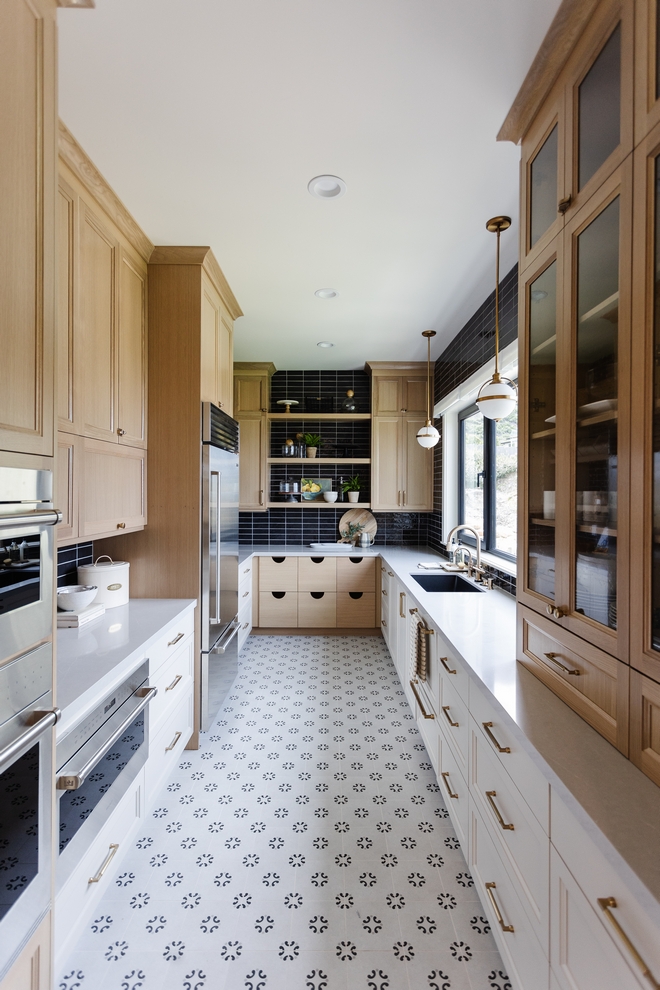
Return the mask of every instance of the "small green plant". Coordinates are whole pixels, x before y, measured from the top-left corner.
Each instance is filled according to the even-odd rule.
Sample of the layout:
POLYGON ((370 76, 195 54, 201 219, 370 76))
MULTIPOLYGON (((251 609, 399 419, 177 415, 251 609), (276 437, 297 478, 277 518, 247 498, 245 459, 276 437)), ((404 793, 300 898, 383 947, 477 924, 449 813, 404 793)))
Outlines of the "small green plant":
POLYGON ((303 441, 307 447, 320 447, 323 443, 321 435, 314 433, 304 433, 302 436, 303 441))
POLYGON ((359 474, 354 476, 350 477, 342 485, 342 491, 345 493, 351 491, 361 491, 361 480, 359 474))

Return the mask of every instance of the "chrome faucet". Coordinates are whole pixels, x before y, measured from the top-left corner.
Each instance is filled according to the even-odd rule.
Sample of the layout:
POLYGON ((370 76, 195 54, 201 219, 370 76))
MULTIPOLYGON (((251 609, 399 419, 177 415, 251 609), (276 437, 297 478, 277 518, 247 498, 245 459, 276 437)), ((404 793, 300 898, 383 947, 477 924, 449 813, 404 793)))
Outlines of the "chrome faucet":
MULTIPOLYGON (((448 536, 446 543, 446 549, 451 554, 456 553, 450 549, 455 536, 458 532, 465 530, 471 533, 475 537, 476 551, 476 565, 474 569, 477 575, 477 581, 480 581, 485 572, 481 567, 480 537, 472 527, 464 524, 459 524, 453 527, 448 536)), ((457 551, 460 546, 460 541, 458 541, 457 551)))

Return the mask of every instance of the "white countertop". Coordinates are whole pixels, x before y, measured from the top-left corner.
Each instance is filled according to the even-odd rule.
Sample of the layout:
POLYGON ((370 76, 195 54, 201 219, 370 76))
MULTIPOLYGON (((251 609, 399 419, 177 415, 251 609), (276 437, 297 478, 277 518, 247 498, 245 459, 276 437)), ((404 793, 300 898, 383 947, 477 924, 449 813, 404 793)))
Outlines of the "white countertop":
MULTIPOLYGON (((418 569, 418 562, 443 558, 428 549, 379 546, 365 552, 379 555, 441 632, 449 647, 469 668, 472 686, 483 692, 501 713, 503 722, 610 863, 660 927, 660 789, 516 660, 516 602, 511 596, 496 589, 480 593, 427 593, 414 579, 413 574, 429 573, 418 569)), ((242 547, 244 560, 252 553, 282 556, 314 554, 308 546, 260 547, 242 547)))
POLYGON ((164 627, 195 606, 195 600, 145 599, 133 599, 126 605, 108 609, 102 616, 78 629, 57 629, 57 674, 56 703, 63 713, 57 725, 57 738, 61 738, 126 676, 139 666, 151 645, 158 639, 164 627))
POLYGON ((335 556, 379 556, 382 547, 372 547, 368 549, 353 547, 350 552, 338 548, 335 552, 331 549, 315 550, 308 545, 239 545, 239 563, 243 562, 253 555, 260 556, 335 556))

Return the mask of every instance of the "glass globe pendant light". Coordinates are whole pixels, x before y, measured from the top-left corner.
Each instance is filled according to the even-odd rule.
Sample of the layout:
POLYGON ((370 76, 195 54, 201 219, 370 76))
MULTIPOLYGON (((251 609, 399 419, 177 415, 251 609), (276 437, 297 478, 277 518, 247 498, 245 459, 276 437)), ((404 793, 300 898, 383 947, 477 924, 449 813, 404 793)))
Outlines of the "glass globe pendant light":
POLYGON ((517 403, 517 391, 515 383, 507 378, 503 378, 499 372, 499 294, 500 238, 501 232, 511 227, 511 217, 498 216, 489 220, 486 225, 487 230, 497 234, 496 265, 495 310, 495 370, 493 376, 481 386, 476 402, 480 411, 484 417, 498 421, 509 415, 517 403))
POLYGON ((439 432, 433 425, 431 419, 430 374, 430 348, 431 338, 437 334, 434 330, 424 330, 421 335, 427 338, 427 384, 426 388, 427 394, 427 415, 426 424, 420 428, 416 436, 418 443, 425 448, 432 448, 439 442, 439 432))

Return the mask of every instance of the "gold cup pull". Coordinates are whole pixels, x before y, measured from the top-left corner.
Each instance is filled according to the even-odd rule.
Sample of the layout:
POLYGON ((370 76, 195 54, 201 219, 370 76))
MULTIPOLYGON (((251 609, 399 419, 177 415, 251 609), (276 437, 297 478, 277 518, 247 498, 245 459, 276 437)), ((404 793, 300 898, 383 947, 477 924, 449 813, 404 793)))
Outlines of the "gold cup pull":
POLYGON ((449 782, 449 772, 442 772, 441 775, 443 779, 445 786, 450 798, 454 799, 458 799, 459 795, 456 793, 452 792, 450 783, 449 782))
POLYGON ((101 879, 106 871, 110 863, 114 857, 119 847, 119 844, 114 843, 109 845, 109 850, 101 866, 95 875, 88 879, 88 884, 94 883, 98 883, 101 879))
POLYGON ((617 908, 617 900, 613 897, 598 898, 598 903, 610 923, 632 957, 644 977, 649 983, 653 990, 660 990, 660 983, 656 980, 645 962, 618 921, 612 913, 611 909, 617 908))
POLYGON ((582 672, 579 670, 569 668, 557 659, 557 654, 553 652, 544 653, 544 656, 568 675, 579 676, 582 672))
POLYGON ((458 727, 459 723, 452 720, 450 713, 450 706, 441 706, 447 720, 452 727, 458 727))
POLYGON ((450 674, 454 675, 457 673, 456 669, 451 669, 449 666, 447 657, 440 656, 440 661, 445 670, 450 674))
POLYGON ((494 798, 497 796, 496 791, 485 791, 486 797, 500 825, 503 830, 514 830, 514 825, 510 823, 506 823, 503 818, 500 811, 495 803, 494 798))
POLYGON ((515 928, 511 925, 505 925, 502 915, 493 893, 496 888, 496 884, 493 882, 487 882, 485 885, 486 891, 496 916, 498 922, 503 932, 513 933, 515 928))
POLYGON ((494 723, 491 721, 487 722, 483 722, 482 725, 487 735, 499 753, 510 753, 511 751, 510 747, 502 747, 495 737, 491 730, 494 723))

